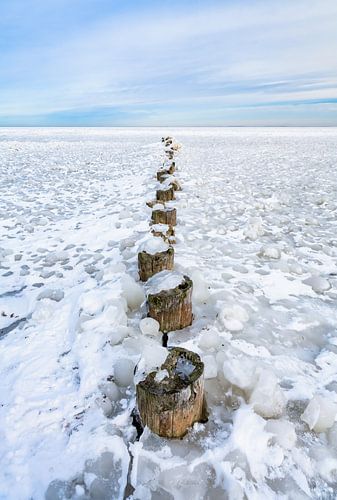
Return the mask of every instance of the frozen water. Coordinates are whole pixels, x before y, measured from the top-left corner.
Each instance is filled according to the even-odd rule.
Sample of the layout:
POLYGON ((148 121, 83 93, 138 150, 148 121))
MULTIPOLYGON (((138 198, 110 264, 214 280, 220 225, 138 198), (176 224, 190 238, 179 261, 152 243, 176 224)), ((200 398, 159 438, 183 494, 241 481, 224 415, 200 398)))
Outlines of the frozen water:
POLYGON ((132 384, 133 380, 135 365, 132 360, 125 358, 121 358, 123 359, 118 359, 114 365, 114 379, 117 385, 123 387, 128 386, 132 384))
POLYGON ((200 335, 199 343, 199 347, 204 350, 213 349, 213 350, 217 348, 221 342, 221 338, 218 333, 219 332, 213 331, 208 331, 200 335))
POLYGON ((139 308, 142 303, 143 303, 145 299, 145 295, 143 289, 132 277, 128 275, 124 275, 122 279, 122 284, 123 294, 127 302, 128 307, 132 310, 139 308))
POLYGON ((211 355, 207 355, 202 358, 202 360, 204 364, 204 378, 206 379, 215 378, 217 375, 218 368, 217 363, 215 357, 211 355))
POLYGON ((334 499, 337 491, 336 460, 337 277, 336 199, 337 129, 216 129, 65 129, 2 129, 0 141, 1 166, 0 229, 0 354, 1 358, 0 455, 0 497, 12 500, 68 498, 123 498, 129 472, 128 496, 145 500, 181 498, 230 499, 334 499), (155 324, 145 324, 144 286, 137 281, 137 246, 151 236, 150 211, 145 202, 155 197, 155 173, 163 164, 163 148, 159 137, 174 133, 183 145, 176 159, 177 177, 183 189, 167 207, 176 207, 179 222, 176 229, 175 270, 170 277, 188 275, 194 280, 193 310, 194 320, 192 327, 169 335, 168 346, 178 345, 196 351, 205 362, 205 388, 210 413, 208 424, 196 424, 182 441, 169 441, 152 435, 146 428, 138 443, 130 414, 135 405, 134 381, 148 370, 159 368, 166 354, 155 324), (61 301, 51 300, 50 291, 62 291, 61 301))
POLYGON ((141 331, 143 335, 150 335, 154 336, 158 335, 160 326, 158 321, 152 318, 148 317, 149 318, 144 318, 139 322, 139 326, 141 331))
POLYGON ((301 419, 307 423, 310 429, 313 429, 317 432, 324 432, 328 429, 333 426, 337 413, 337 405, 333 402, 327 397, 317 395, 312 398, 301 417, 301 419))
POLYGON ((193 286, 193 303, 203 303, 207 301, 210 296, 210 294, 207 283, 204 277, 200 271, 196 270, 197 271, 193 271, 190 275, 191 280, 192 278, 193 286))
POLYGON ((273 418, 280 417, 284 412, 286 403, 286 399, 280 387, 279 387, 277 379, 273 373, 266 370, 263 370, 259 375, 257 382, 250 396, 249 401, 257 413, 263 417, 268 418, 273 418))
POLYGON ((175 367, 175 371, 182 379, 186 379, 187 378, 192 374, 195 369, 195 365, 189 360, 187 359, 183 356, 179 356, 175 367))
POLYGON ((280 419, 276 420, 271 419, 266 422, 266 431, 272 433, 277 443, 284 448, 291 450, 294 446, 296 442, 297 438, 295 429, 294 425, 290 422, 285 420, 280 419))

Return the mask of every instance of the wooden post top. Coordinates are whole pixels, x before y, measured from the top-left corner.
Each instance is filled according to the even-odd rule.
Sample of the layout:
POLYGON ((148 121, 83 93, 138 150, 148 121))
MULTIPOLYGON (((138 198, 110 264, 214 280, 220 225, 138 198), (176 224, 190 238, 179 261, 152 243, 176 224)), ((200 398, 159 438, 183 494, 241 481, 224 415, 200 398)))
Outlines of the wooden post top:
MULTIPOLYGON (((170 350, 167 358, 161 367, 159 372, 155 371, 151 372, 139 385, 149 393, 162 396, 176 393, 180 393, 182 389, 186 388, 203 376, 204 365, 198 354, 180 347, 175 347, 170 350), (158 374, 163 373, 164 376, 166 371, 168 375, 161 380, 161 377, 158 378, 158 374)), ((165 411, 170 408, 163 408, 163 399, 158 399, 161 410, 165 411)))

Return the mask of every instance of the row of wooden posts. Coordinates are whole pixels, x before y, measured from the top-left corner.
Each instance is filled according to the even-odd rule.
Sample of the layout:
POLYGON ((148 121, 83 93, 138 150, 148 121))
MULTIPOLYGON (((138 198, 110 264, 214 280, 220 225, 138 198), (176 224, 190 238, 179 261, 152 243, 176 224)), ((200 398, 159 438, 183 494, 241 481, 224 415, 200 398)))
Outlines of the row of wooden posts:
MULTIPOLYGON (((198 354, 179 347, 169 348, 167 359, 158 371, 153 371, 142 381, 137 386, 137 404, 140 417, 143 426, 147 425, 152 431, 161 436, 172 438, 181 438, 195 422, 207 421, 207 412, 204 394, 204 381, 203 376, 204 366, 198 354)), ((162 186, 156 190, 156 199, 147 203, 152 210, 151 219, 151 231, 154 237, 161 237, 168 245, 168 249, 153 254, 145 251, 138 252, 138 266, 140 279, 145 282, 154 275, 162 271, 172 271, 174 267, 174 261, 175 227, 177 223, 177 213, 176 208, 172 206, 176 191, 181 190, 180 184, 174 175, 176 170, 175 155, 179 148, 172 137, 166 137, 162 139, 165 149, 165 161, 156 174, 157 180, 162 186)), ((157 293, 148 293, 147 298, 148 316, 158 321, 163 335, 163 345, 167 347, 168 332, 182 329, 191 325, 193 320, 192 309, 192 296, 193 284, 191 279, 187 276, 183 276, 181 283, 174 288, 161 290, 157 293)))

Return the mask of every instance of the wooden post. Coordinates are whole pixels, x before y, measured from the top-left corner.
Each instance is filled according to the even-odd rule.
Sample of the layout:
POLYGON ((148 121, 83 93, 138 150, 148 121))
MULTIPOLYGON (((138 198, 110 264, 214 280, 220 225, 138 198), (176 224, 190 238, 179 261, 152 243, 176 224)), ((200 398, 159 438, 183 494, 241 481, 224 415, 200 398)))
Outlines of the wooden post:
POLYGON ((152 211, 152 217, 151 215, 152 223, 155 224, 166 224, 170 226, 175 226, 176 224, 176 213, 177 213, 175 208, 165 208, 161 209, 156 209, 152 211))
POLYGON ((173 187, 167 187, 169 188, 158 190, 156 192, 156 199, 159 201, 164 201, 162 202, 170 201, 175 199, 174 191, 173 187))
POLYGON ((147 425, 152 431, 160 436, 170 438, 182 438, 194 423, 207 421, 207 410, 204 395, 204 380, 203 376, 204 366, 198 354, 179 347, 171 349, 167 358, 159 371, 150 373, 146 378, 137 385, 137 401, 139 412, 143 426, 147 425))
POLYGON ((157 173, 157 180, 160 182, 164 182, 166 178, 170 175, 168 172, 168 170, 159 170, 157 173))
POLYGON ((163 290, 157 293, 149 293, 147 297, 148 311, 148 315, 158 321, 160 325, 160 329, 163 333, 182 329, 192 324, 192 294, 193 284, 191 279, 187 276, 183 276, 182 281, 179 285, 172 289, 167 290, 163 290))
POLYGON ((172 145, 173 141, 173 138, 169 136, 165 138, 164 137, 165 146, 167 147, 171 145, 172 145))
POLYGON ((169 246, 167 250, 153 254, 148 253, 144 251, 138 253, 138 266, 140 279, 143 281, 147 281, 151 276, 164 270, 172 270, 174 266, 174 251, 173 247, 169 246))

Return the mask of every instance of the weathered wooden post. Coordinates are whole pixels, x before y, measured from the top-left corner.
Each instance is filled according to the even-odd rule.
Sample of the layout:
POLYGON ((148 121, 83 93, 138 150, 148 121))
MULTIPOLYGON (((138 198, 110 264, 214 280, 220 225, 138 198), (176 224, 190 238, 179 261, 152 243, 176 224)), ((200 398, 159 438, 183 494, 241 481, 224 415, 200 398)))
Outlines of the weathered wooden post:
POLYGON ((168 170, 159 170, 157 173, 157 180, 160 182, 164 182, 166 178, 167 178, 169 174, 170 175, 168 172, 168 170))
POLYGON ((151 277, 156 274, 164 270, 172 270, 174 266, 174 250, 172 246, 167 245, 167 249, 153 253, 144 250, 138 253, 138 267, 140 279, 143 281, 147 281, 151 277))
POLYGON ((172 162, 169 167, 165 167, 165 166, 161 169, 157 171, 157 180, 161 182, 161 177, 164 177, 168 175, 172 175, 175 171, 176 170, 175 163, 176 162, 172 162))
POLYGON ((155 208, 157 209, 153 209, 152 213, 151 218, 153 224, 166 224, 170 226, 175 226, 176 224, 176 215, 177 213, 176 208, 161 208, 163 209, 155 208))
POLYGON ((169 136, 168 136, 164 139, 165 145, 166 147, 170 146, 173 142, 173 138, 169 136))
POLYGON ((172 160, 170 167, 168 169, 169 174, 173 174, 175 172, 176 168, 175 162, 173 161, 172 160))
POLYGON ((160 436, 170 438, 182 438, 194 423, 207 421, 207 409, 204 394, 204 380, 203 376, 204 366, 198 354, 179 347, 171 349, 166 360, 159 371, 150 373, 146 378, 137 385, 137 404, 143 426, 147 425, 152 431, 160 436))
POLYGON ((174 191, 173 187, 169 187, 167 188, 161 189, 156 191, 156 199, 159 201, 164 201, 162 202, 170 201, 175 199, 174 191))
POLYGON ((148 315, 158 321, 160 325, 160 329, 163 333, 182 329, 192 324, 192 295, 193 285, 192 280, 188 277, 175 273, 163 271, 152 278, 149 282, 149 291, 147 297, 148 315))

